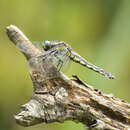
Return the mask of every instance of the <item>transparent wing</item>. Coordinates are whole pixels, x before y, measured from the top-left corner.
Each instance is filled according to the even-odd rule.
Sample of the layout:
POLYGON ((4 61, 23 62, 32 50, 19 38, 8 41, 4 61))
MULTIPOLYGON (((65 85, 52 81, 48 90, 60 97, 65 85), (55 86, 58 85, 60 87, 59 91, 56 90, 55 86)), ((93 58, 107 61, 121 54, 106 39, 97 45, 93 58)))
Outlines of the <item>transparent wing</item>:
POLYGON ((71 60, 68 53, 67 53, 66 49, 65 49, 61 51, 57 54, 53 55, 52 61, 54 66, 56 67, 59 72, 60 70, 64 72, 68 70, 69 66, 70 66, 71 60))
POLYGON ((46 63, 48 63, 48 66, 45 68, 48 68, 48 71, 50 67, 54 66, 59 70, 61 70, 62 66, 65 64, 69 63, 70 58, 69 57, 66 53, 67 53, 66 50, 67 49, 59 49, 59 50, 55 48, 53 48, 43 54, 40 55, 32 58, 29 60, 29 64, 30 68, 32 68, 34 70, 43 71, 43 67, 46 59, 46 63))
MULTIPOLYGON (((51 62, 51 64, 48 64, 47 68, 50 69, 48 68, 52 67, 52 65, 56 67, 58 71, 63 70, 61 71, 65 71, 69 68, 71 61, 70 57, 69 59, 69 54, 67 53, 68 51, 66 48, 62 49, 63 44, 62 46, 62 44, 57 44, 55 47, 45 52, 43 52, 45 53, 38 56, 34 57, 33 57, 28 61, 29 63, 29 67, 34 70, 40 71, 44 71, 43 65, 44 67, 45 60, 47 60, 47 62, 51 62)), ((25 49, 27 48, 23 46, 25 46, 24 43, 20 43, 16 45, 19 50, 27 54, 30 53, 28 49, 25 49)), ((42 42, 35 41, 31 41, 38 49, 43 50, 42 47, 42 42)))
MULTIPOLYGON (((21 42, 22 43, 18 43, 16 44, 16 48, 17 48, 22 52, 26 54, 30 54, 31 52, 30 51, 26 46, 24 42, 21 42)), ((42 42, 35 41, 31 41, 32 44, 37 48, 41 50, 43 50, 42 46, 42 42)), ((26 41, 25 42, 29 42, 27 41, 26 41)))
MULTIPOLYGON (((26 54, 27 54, 31 53, 29 51, 31 50, 27 49, 27 48, 24 43, 25 42, 21 43, 23 42, 19 43, 15 46, 18 48, 18 49, 26 54)), ((31 42, 34 46, 40 50, 44 50, 43 47, 44 42, 42 41, 31 41, 31 42)), ((63 43, 55 44, 55 42, 53 41, 51 41, 54 46, 52 46, 54 47, 48 50, 53 50, 58 49, 56 50, 61 50, 63 49, 59 49, 57 48, 61 48, 65 45, 63 43)), ((29 41, 24 41, 27 42, 29 41)))
POLYGON ((61 69, 61 71, 66 72, 69 68, 71 64, 72 60, 68 57, 64 60, 64 63, 61 69))
POLYGON ((49 65, 52 66, 51 63, 52 58, 50 58, 54 56, 53 55, 58 51, 54 50, 49 50, 51 51, 48 51, 38 56, 32 57, 29 61, 29 67, 34 70, 40 71, 44 71, 44 66, 45 60, 48 60, 46 62, 48 62, 48 64, 47 68, 49 69, 49 65))
POLYGON ((28 62, 29 67, 33 70, 42 71, 44 71, 42 67, 44 62, 43 63, 43 59, 44 58, 40 57, 40 54, 39 56, 31 58, 28 62))
POLYGON ((43 49, 42 45, 43 41, 31 41, 32 44, 37 48, 41 50, 43 50, 43 49))

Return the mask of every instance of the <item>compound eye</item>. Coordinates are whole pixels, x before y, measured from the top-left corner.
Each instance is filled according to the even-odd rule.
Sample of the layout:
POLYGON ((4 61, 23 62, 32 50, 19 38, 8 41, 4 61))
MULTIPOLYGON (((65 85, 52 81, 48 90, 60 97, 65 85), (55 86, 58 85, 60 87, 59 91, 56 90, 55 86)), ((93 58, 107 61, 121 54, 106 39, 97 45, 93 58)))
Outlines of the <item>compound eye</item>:
POLYGON ((50 44, 50 41, 48 40, 47 39, 44 43, 48 45, 50 44))
POLYGON ((48 51, 49 50, 51 46, 51 42, 48 40, 46 40, 46 41, 42 43, 42 46, 45 51, 48 51))

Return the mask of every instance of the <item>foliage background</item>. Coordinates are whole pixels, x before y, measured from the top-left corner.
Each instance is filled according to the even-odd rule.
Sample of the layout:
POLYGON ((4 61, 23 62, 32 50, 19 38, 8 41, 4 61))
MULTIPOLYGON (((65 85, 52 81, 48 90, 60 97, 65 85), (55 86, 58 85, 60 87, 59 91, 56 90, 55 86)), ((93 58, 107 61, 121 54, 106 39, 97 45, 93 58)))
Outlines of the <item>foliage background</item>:
POLYGON ((67 1, 63 0, 20 0, 22 1, 14 0, 0 0, 0 130, 43 130, 41 129, 50 130, 83 130, 84 128, 82 124, 77 124, 73 122, 69 121, 62 124, 58 123, 48 124, 41 124, 27 128, 26 127, 22 127, 16 124, 13 118, 13 115, 19 112, 20 105, 24 104, 29 101, 30 97, 32 94, 32 84, 29 75, 27 64, 27 62, 24 57, 15 47, 9 40, 6 35, 5 30, 6 27, 11 24, 18 26, 30 39, 35 41, 54 40, 61 40, 65 41, 71 45, 73 49, 77 52, 82 56, 87 58, 91 62, 105 69, 110 72, 116 76, 116 80, 109 80, 77 64, 73 64, 67 73, 67 75, 77 74, 83 80, 106 93, 112 93, 116 96, 126 101, 130 102, 130 67, 130 21, 130 0, 100 0, 96 1, 92 0, 71 0, 67 1))

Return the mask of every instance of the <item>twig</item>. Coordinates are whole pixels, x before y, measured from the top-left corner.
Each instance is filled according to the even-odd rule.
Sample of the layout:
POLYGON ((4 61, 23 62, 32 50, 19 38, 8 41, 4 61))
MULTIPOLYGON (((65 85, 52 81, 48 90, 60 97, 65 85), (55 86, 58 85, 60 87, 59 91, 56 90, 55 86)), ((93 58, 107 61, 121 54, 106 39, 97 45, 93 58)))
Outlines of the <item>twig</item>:
MULTIPOLYGON (((46 71, 42 72, 36 70, 30 69, 30 75, 33 83, 34 91, 33 95, 28 103, 21 106, 21 112, 14 117, 17 123, 23 126, 29 126, 44 122, 46 123, 57 122, 63 122, 67 120, 71 120, 83 123, 87 128, 92 129, 108 129, 112 130, 123 129, 130 129, 130 104, 122 101, 116 98, 111 95, 106 95, 99 91, 94 89, 90 86, 84 83, 76 76, 73 77, 76 79, 70 79, 62 73, 57 72, 56 68, 52 66, 49 70, 49 72, 46 71), (46 77, 52 77, 54 78, 45 78, 46 77)), ((37 49, 27 38, 16 26, 11 25, 7 27, 6 31, 9 38, 19 49, 26 56, 27 60, 42 53, 41 50, 37 49)), ((45 62, 43 66, 45 69, 50 63, 45 62)))

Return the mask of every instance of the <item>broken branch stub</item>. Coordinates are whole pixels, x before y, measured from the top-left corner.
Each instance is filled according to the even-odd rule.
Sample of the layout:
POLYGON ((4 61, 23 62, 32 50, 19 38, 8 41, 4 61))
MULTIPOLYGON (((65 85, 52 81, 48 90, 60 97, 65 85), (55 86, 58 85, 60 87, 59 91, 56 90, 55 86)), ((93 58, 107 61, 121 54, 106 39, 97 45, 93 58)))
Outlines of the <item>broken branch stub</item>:
MULTIPOLYGON (((108 129, 112 130, 123 129, 130 129, 130 104, 129 104, 118 99, 111 95, 106 95, 96 89, 95 90, 90 86, 83 82, 76 76, 74 76, 74 79, 71 79, 62 73, 57 71, 57 70, 51 63, 51 58, 49 61, 45 60, 44 63, 40 65, 35 62, 35 65, 42 68, 44 71, 39 71, 38 69, 34 69, 30 68, 30 75, 33 83, 34 91, 33 95, 28 103, 21 106, 21 110, 19 114, 15 115, 14 117, 17 123, 23 126, 29 126, 44 122, 44 123, 59 122, 63 122, 67 120, 72 120, 76 122, 80 122, 86 126, 86 128, 97 129, 108 129)), ((45 53, 35 47, 22 32, 15 26, 11 25, 6 28, 7 35, 10 39, 16 46, 25 56, 29 61, 34 57, 43 53, 45 53)))

